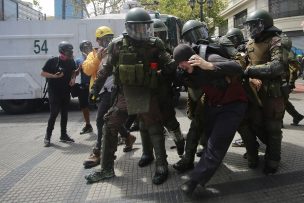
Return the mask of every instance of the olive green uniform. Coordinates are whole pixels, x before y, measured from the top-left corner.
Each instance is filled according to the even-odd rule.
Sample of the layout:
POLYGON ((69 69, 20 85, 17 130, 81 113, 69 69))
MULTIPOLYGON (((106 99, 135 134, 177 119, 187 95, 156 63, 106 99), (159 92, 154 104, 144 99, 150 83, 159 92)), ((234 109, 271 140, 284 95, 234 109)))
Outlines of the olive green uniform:
POLYGON ((266 174, 270 170, 271 173, 277 170, 281 156, 281 147, 282 133, 281 129, 284 112, 285 111, 284 98, 281 90, 282 78, 284 78, 285 71, 284 67, 283 50, 281 39, 275 32, 267 32, 257 40, 250 40, 247 44, 247 52, 249 60, 249 65, 245 72, 246 75, 252 78, 256 78, 262 81, 261 89, 258 91, 258 95, 261 100, 262 106, 261 110, 256 112, 256 126, 253 127, 257 131, 256 134, 261 134, 265 136, 266 149, 265 160, 266 161, 264 171, 266 174))
MULTIPOLYGON (((110 171, 114 172, 114 154, 117 149, 117 144, 118 130, 127 119, 128 114, 138 114, 140 122, 140 132, 143 142, 143 155, 147 155, 153 157, 153 148, 156 158, 156 170, 153 179, 153 183, 160 184, 166 180, 168 173, 168 168, 167 157, 165 147, 165 138, 163 132, 163 115, 160 110, 158 92, 159 83, 165 75, 175 71, 175 65, 169 54, 165 50, 163 43, 157 38, 151 38, 147 41, 138 43, 125 35, 113 40, 108 49, 108 58, 103 69, 100 70, 94 85, 95 93, 103 86, 107 77, 113 72, 114 76, 114 82, 117 87, 117 93, 115 97, 113 105, 105 117, 105 122, 103 134, 104 139, 103 144, 101 165, 102 171, 110 171), (149 140, 152 144, 146 143, 145 140, 149 140), (162 72, 159 75, 158 71, 162 72)), ((88 177, 88 181, 92 178, 88 177)))

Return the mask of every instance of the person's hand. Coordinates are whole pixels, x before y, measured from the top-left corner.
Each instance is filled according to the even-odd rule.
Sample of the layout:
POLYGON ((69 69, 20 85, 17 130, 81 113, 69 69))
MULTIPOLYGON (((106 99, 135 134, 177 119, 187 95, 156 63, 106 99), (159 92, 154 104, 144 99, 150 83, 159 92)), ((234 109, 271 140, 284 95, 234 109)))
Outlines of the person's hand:
POLYGON ((75 78, 72 78, 69 83, 70 86, 74 86, 75 84, 75 78))
POLYGON ((97 57, 100 59, 98 60, 102 60, 102 59, 106 53, 106 49, 102 47, 98 49, 97 52, 97 57))
POLYGON ((189 61, 188 61, 191 66, 197 66, 204 70, 214 70, 214 65, 211 63, 205 60, 198 55, 194 55, 190 57, 189 61))
POLYGON ((64 76, 64 73, 62 72, 58 72, 55 74, 53 74, 53 78, 60 78, 64 76))
POLYGON ((249 81, 255 88, 258 92, 259 91, 262 85, 262 81, 258 79, 252 78, 250 78, 249 81))
POLYGON ((96 104, 99 100, 99 95, 95 93, 96 92, 92 89, 89 94, 89 103, 94 104, 96 104))

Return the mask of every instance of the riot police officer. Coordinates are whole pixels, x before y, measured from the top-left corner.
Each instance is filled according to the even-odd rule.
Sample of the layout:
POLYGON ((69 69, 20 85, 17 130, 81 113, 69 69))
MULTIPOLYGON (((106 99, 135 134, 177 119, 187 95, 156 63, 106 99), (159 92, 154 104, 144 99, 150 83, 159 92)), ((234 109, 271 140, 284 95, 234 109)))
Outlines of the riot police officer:
POLYGON ((232 28, 230 29, 229 29, 225 36, 232 42, 234 46, 238 51, 239 52, 245 52, 245 42, 243 32, 238 28, 232 28))
MULTIPOLYGON (((174 96, 174 88, 173 83, 175 79, 175 71, 173 75, 160 76, 164 78, 159 81, 158 95, 159 99, 160 107, 163 117, 163 123, 166 128, 171 136, 172 136, 176 146, 178 155, 182 156, 184 152, 185 139, 183 137, 180 127, 180 125, 176 118, 176 113, 174 107, 173 94, 174 96)), ((167 53, 168 51, 171 55, 173 50, 170 50, 167 43, 168 33, 167 34, 168 29, 164 22, 159 19, 153 19, 154 36, 159 37, 164 43, 166 47, 167 53)))
POLYGON ((258 95, 262 103, 262 107, 260 111, 256 111, 256 121, 258 121, 258 126, 254 126, 254 130, 259 131, 254 134, 260 134, 265 136, 266 147, 264 173, 267 174, 277 172, 281 156, 281 148, 282 132, 281 130, 285 108, 283 94, 281 90, 282 80, 286 72, 287 61, 284 61, 283 54, 283 44, 280 35, 282 31, 273 25, 273 19, 267 11, 263 10, 256 10, 249 15, 246 20, 245 26, 251 38, 247 44, 246 52, 247 52, 249 60, 249 64, 245 72, 248 77, 260 79, 262 82, 258 92, 258 95))
MULTIPOLYGON (((103 131, 103 135, 104 139, 103 143, 101 164, 102 168, 100 172, 95 172, 85 177, 89 184, 95 182, 115 176, 114 167, 115 152, 117 148, 118 129, 124 124, 129 114, 138 114, 140 122, 140 133, 143 141, 147 137, 151 140, 153 147, 156 161, 155 166, 155 173, 152 179, 153 184, 161 184, 167 179, 168 173, 168 167, 162 121, 157 94, 158 80, 161 80, 161 75, 170 74, 171 71, 175 71, 175 64, 166 51, 163 42, 157 38, 153 38, 153 22, 149 14, 143 8, 133 8, 127 14, 125 20, 126 34, 113 40, 108 49, 108 58, 103 67, 98 73, 97 79, 94 84, 94 92, 98 92, 105 82, 106 78, 114 71, 114 80, 117 90, 113 106, 110 109, 105 117, 105 123, 103 131)), ((154 158, 153 151, 151 147, 143 147, 144 151, 140 161, 147 161, 151 162, 154 158)))

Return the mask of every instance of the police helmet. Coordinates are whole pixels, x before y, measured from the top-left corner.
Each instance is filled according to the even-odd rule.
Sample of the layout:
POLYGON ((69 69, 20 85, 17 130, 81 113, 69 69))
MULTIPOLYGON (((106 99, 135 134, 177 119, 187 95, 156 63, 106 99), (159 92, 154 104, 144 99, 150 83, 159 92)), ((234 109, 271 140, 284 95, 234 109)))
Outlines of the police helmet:
POLYGON ((59 43, 58 47, 59 53, 63 54, 69 57, 71 57, 73 54, 73 45, 70 43, 66 41, 63 41, 59 43))
POLYGON ((93 50, 93 47, 91 42, 87 40, 83 40, 80 44, 79 47, 81 52, 85 53, 87 54, 93 50))
POLYGON ((253 12, 247 17, 245 24, 244 22, 244 24, 247 32, 250 36, 250 37, 254 39, 258 38, 263 31, 272 27, 273 25, 273 19, 269 13, 270 12, 268 12, 264 10, 257 10, 253 12))
POLYGON ((233 43, 236 48, 244 42, 244 36, 241 30, 237 28, 232 28, 231 30, 230 28, 226 34, 226 37, 233 43))
POLYGON ((234 57, 237 53, 237 49, 236 49, 234 44, 227 36, 224 36, 220 37, 218 42, 219 44, 225 51, 230 57, 234 57))
POLYGON ((153 19, 154 36, 158 37, 164 42, 166 42, 167 38, 167 33, 168 29, 164 22, 159 19, 153 19))
POLYGON ((126 31, 129 37, 135 40, 141 41, 145 41, 149 39, 153 36, 153 26, 152 24, 153 22, 150 16, 146 10, 142 8, 133 8, 127 12, 125 20, 125 25, 126 31))
POLYGON ((207 26, 203 23, 197 20, 188 20, 184 25, 182 29, 182 36, 185 41, 191 44, 191 43, 198 44, 199 41, 202 40, 207 40, 208 38, 208 30, 207 26))

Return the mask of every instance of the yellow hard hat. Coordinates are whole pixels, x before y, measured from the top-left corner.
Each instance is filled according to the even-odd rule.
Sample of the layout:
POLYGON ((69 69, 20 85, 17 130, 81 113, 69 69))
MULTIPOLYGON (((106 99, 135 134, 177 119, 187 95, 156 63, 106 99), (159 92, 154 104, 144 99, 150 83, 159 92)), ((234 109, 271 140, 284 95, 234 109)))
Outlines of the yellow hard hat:
POLYGON ((100 38, 105 36, 108 35, 114 35, 114 34, 111 28, 110 28, 106 26, 102 26, 96 29, 96 31, 95 36, 96 34, 96 38, 100 38))

